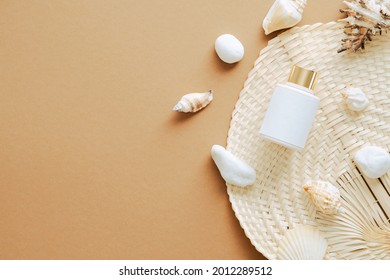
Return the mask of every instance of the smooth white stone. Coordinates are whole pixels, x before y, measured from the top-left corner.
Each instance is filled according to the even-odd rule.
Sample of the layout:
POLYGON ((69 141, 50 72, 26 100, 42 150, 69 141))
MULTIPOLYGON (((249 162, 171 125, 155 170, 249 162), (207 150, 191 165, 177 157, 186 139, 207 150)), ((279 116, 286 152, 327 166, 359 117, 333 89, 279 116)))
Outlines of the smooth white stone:
POLYGON ((243 187, 255 184, 256 178, 256 171, 251 167, 228 151, 223 147, 219 145, 213 145, 211 151, 211 155, 222 176, 227 183, 237 186, 243 187))
POLYGON ((244 48, 241 42, 234 36, 230 34, 223 34, 218 37, 215 42, 215 49, 217 54, 221 60, 229 64, 238 62, 239 61, 243 58, 244 54, 244 48))
POLYGON ((390 157, 389 153, 385 150, 379 147, 373 146, 367 146, 360 149, 355 155, 354 159, 355 163, 368 178, 376 179, 382 176, 387 173, 390 169, 390 157))
POLYGON ((358 112, 363 110, 368 106, 369 102, 364 92, 359 88, 349 88, 345 94, 344 97, 345 97, 347 106, 350 110, 354 111, 358 111, 358 112))

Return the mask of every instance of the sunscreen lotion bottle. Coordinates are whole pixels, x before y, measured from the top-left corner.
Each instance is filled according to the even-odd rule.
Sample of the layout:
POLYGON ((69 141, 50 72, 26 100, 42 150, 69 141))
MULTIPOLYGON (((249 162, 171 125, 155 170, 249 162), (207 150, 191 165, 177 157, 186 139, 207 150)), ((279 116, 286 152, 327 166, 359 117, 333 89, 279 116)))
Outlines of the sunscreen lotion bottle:
POLYGON ((308 136, 317 112, 320 102, 319 98, 315 96, 313 90, 318 76, 316 72, 299 67, 295 65, 291 71, 287 83, 283 84, 277 84, 271 99, 269 106, 263 120, 259 135, 263 138, 291 149, 300 150, 304 148, 308 136))

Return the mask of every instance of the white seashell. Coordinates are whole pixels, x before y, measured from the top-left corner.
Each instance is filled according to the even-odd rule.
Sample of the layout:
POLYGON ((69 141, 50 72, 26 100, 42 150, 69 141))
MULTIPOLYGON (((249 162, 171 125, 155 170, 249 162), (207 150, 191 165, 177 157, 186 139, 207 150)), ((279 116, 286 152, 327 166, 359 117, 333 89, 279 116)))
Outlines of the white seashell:
POLYGON ((374 36, 376 33, 383 34, 386 30, 390 29, 390 0, 350 0, 344 2, 348 8, 346 9, 340 9, 340 12, 344 13, 347 17, 338 21, 344 22, 344 32, 347 36, 342 40, 342 44, 338 51, 339 53, 348 50, 356 51, 365 49, 365 43, 368 39, 370 42, 373 34, 374 36))
POLYGON ((293 229, 287 230, 285 234, 280 241, 277 251, 277 259, 286 260, 323 260, 328 246, 326 239, 322 235, 320 231, 312 226, 306 225, 298 225, 293 229))
POLYGON ((202 109, 208 105, 213 99, 213 93, 211 89, 210 91, 203 93, 191 93, 184 95, 178 103, 173 107, 173 111, 184 112, 184 113, 191 112, 196 112, 202 109))
POLYGON ((343 99, 344 97, 347 106, 350 110, 355 111, 361 111, 365 109, 368 106, 369 102, 364 92, 359 88, 349 88, 346 93, 343 94, 343 99))
POLYGON ((341 206, 340 195, 339 189, 328 182, 322 181, 309 181, 304 184, 303 188, 308 194, 311 199, 318 210, 327 215, 331 214, 335 214, 344 210, 341 206))
POLYGON ((385 150, 379 147, 373 146, 366 146, 357 151, 354 157, 355 164, 360 168, 362 173, 368 177, 374 179, 381 177, 387 173, 390 169, 390 157, 389 153, 385 150))
POLYGON ((229 64, 234 63, 239 61, 243 58, 244 54, 244 48, 241 42, 234 36, 230 34, 223 34, 218 37, 215 42, 215 49, 217 54, 221 60, 229 64))
POLYGON ((348 7, 356 12, 362 16, 368 20, 376 23, 377 24, 381 24, 385 26, 386 26, 390 25, 390 20, 388 19, 384 19, 381 15, 381 11, 384 13, 389 14, 390 8, 390 1, 386 0, 379 1, 375 0, 373 0, 365 1, 364 6, 359 3, 360 2, 355 0, 351 2, 349 1, 344 1, 344 2, 348 7))
POLYGON ((271 7, 263 21, 263 29, 265 30, 265 34, 267 35, 275 31, 291 27, 295 25, 302 20, 302 16, 303 10, 306 5, 306 0, 276 0, 271 7))
POLYGON ((242 187, 248 186, 254 184, 256 180, 256 171, 246 163, 239 159, 220 145, 213 145, 211 151, 211 156, 225 181, 230 184, 242 187))

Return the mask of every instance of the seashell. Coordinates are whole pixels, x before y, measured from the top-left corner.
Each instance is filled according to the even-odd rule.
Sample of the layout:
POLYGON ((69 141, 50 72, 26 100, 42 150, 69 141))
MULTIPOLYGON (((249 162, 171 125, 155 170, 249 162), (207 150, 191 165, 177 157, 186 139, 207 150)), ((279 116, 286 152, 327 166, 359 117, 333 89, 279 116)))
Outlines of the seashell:
POLYGON ((369 102, 364 92, 359 88, 349 88, 346 93, 343 94, 343 99, 344 97, 347 106, 350 110, 355 111, 361 111, 365 109, 368 106, 369 102))
MULTIPOLYGON (((360 16, 354 18, 355 21, 359 20, 359 19, 366 23, 366 24, 373 23, 378 24, 383 27, 390 24, 390 19, 384 15, 390 15, 390 0, 380 0, 382 1, 374 0, 368 0, 364 1, 358 0, 354 0, 352 1, 344 1, 345 4, 351 9, 360 15, 360 16)), ((369 27, 374 27, 373 24, 369 27)))
POLYGON ((256 178, 256 171, 246 163, 239 159, 220 145, 213 145, 211 151, 211 156, 219 170, 221 175, 227 183, 238 186, 243 187, 255 184, 256 178))
POLYGON ((344 210, 341 206, 340 196, 340 192, 338 188, 328 182, 322 181, 309 181, 304 184, 303 188, 308 194, 311 199, 318 210, 327 215, 335 214, 344 210))
POLYGON ((265 34, 267 35, 275 31, 291 27, 295 25, 302 20, 302 16, 303 10, 306 5, 306 0, 276 0, 271 7, 263 21, 263 29, 265 30, 265 34))
POLYGON ((382 148, 375 146, 366 146, 357 151, 354 157, 354 161, 356 165, 360 168, 363 174, 369 178, 376 179, 386 174, 390 169, 390 156, 388 152, 382 148))
POLYGON ((234 36, 230 34, 223 34, 218 37, 215 42, 215 49, 217 54, 221 60, 229 64, 234 63, 239 61, 243 58, 244 54, 244 48, 241 42, 234 36))
POLYGON ((208 105, 213 99, 213 93, 211 89, 210 91, 202 93, 191 93, 184 95, 178 103, 173 107, 173 111, 184 112, 184 113, 191 112, 196 112, 202 109, 208 105))
POLYGON ((328 246, 328 244, 326 240, 318 229, 312 226, 306 225, 298 225, 293 229, 287 230, 285 234, 280 241, 277 250, 277 259, 286 260, 323 260, 328 246))
POLYGON ((338 51, 339 53, 348 50, 356 51, 360 49, 365 49, 365 42, 372 40, 372 36, 378 33, 382 35, 386 30, 390 29, 390 0, 352 0, 344 2, 348 8, 339 10, 346 15, 346 18, 339 20, 345 24, 345 33, 347 37, 342 39, 342 44, 338 51))

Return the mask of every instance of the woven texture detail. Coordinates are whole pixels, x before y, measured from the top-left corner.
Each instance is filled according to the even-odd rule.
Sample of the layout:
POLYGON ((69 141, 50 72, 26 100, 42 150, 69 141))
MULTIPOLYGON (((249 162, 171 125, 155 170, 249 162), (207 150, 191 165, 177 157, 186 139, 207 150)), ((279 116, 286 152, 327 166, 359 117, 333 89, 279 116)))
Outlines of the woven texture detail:
POLYGON ((390 178, 389 173, 377 180, 365 178, 353 163, 353 156, 358 149, 365 145, 375 145, 390 151, 390 36, 375 36, 372 42, 367 43, 367 51, 360 53, 337 53, 343 34, 343 25, 333 22, 325 24, 318 24, 291 29, 270 41, 267 47, 262 50, 244 85, 233 112, 227 142, 227 149, 257 170, 257 180, 254 186, 241 188, 226 184, 232 207, 245 233, 257 250, 270 259, 275 259, 278 245, 286 230, 304 224, 316 226, 328 241, 327 259, 390 259, 390 178), (295 152, 261 139, 258 132, 276 84, 285 82, 291 69, 294 64, 317 71, 319 76, 315 92, 322 102, 304 151, 295 152), (340 189, 344 213, 331 216, 327 216, 318 212, 302 188, 305 180, 319 180, 328 181, 340 189), (352 112, 346 108, 342 95, 350 87, 359 87, 365 92, 370 102, 368 108, 360 113, 352 112))

